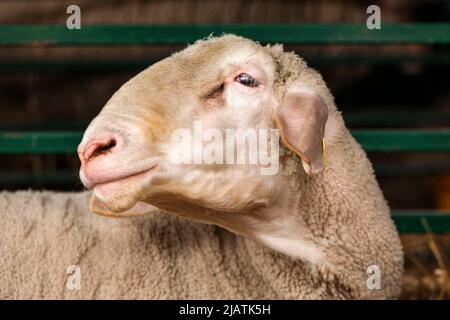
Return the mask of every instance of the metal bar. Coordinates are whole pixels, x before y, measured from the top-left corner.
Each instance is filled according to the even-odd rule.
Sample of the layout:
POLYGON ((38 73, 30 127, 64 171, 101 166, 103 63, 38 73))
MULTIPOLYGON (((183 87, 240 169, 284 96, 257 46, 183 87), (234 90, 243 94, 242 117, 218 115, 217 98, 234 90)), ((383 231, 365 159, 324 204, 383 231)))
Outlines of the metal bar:
MULTIPOLYGON (((351 132, 356 139, 367 151, 382 152, 445 152, 450 151, 450 130, 406 130, 402 131, 398 130, 352 130, 351 132)), ((68 131, 66 132, 6 132, 0 133, 0 154, 25 154, 29 153, 34 154, 57 153, 74 153, 79 142, 82 136, 82 132, 76 131, 68 131)))
POLYGON ((192 43, 197 40, 213 35, 220 35, 224 33, 232 33, 253 39, 263 43, 318 44, 402 44, 410 43, 423 44, 450 44, 450 24, 442 23, 392 24, 383 24, 381 30, 369 30, 365 24, 346 24, 338 23, 336 24, 201 24, 131 25, 83 25, 80 30, 69 30, 63 25, 0 25, 0 45, 48 45, 57 46, 74 45, 78 46, 83 45, 171 45, 192 43))
POLYGON ((0 133, 0 154, 28 154, 66 153, 67 154, 75 152, 77 146, 81 140, 82 132, 72 132, 69 131, 65 132, 6 132, 0 133))
POLYGON ((446 130, 441 130, 351 130, 352 134, 355 138, 367 151, 384 152, 446 152, 450 151, 450 130, 446 130))
POLYGON ((393 211, 392 216, 395 223, 399 232, 404 233, 425 233, 425 231, 422 219, 425 219, 433 233, 443 233, 450 232, 450 212, 428 211, 423 211, 419 210, 415 211, 408 211, 393 211))

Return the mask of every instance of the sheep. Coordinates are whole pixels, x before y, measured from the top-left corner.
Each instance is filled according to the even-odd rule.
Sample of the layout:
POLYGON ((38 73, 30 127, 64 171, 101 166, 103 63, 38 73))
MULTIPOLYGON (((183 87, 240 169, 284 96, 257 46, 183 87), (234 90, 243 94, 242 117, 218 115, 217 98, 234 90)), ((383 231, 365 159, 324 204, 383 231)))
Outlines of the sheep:
MULTIPOLYGON (((398 297, 403 269, 403 256, 399 237, 389 213, 389 208, 375 178, 371 164, 362 148, 351 136, 322 77, 296 54, 284 51, 281 45, 265 46, 235 35, 223 35, 202 40, 149 67, 123 85, 111 98, 86 130, 77 151, 81 160, 80 179, 90 193, 2 193, 0 213, 3 219, 1 248, 2 256, 0 297, 5 298, 107 299, 111 298, 310 299, 390 299, 398 297), (274 140, 265 135, 258 140, 268 142, 257 146, 268 154, 277 154, 277 171, 264 174, 267 163, 206 163, 199 155, 215 144, 213 155, 228 151, 227 146, 210 139, 206 145, 194 140, 190 146, 175 133, 192 133, 197 123, 212 131, 218 136, 230 129, 274 130, 280 135, 274 140), (68 290, 66 267, 78 265, 81 277, 80 289, 68 290), (91 211, 100 215, 128 219, 113 219, 91 215, 91 211)), ((233 157, 246 152, 248 143, 235 143, 233 157)))

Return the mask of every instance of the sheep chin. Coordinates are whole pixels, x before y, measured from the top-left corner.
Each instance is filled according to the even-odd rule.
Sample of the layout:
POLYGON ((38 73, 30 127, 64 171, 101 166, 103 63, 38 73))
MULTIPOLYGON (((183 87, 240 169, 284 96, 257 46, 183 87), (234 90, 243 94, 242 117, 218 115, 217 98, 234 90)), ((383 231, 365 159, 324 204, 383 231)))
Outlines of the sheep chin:
POLYGON ((97 197, 93 194, 91 197, 89 208, 93 213, 105 216, 112 217, 133 217, 140 216, 157 211, 159 211, 159 209, 147 203, 143 202, 137 202, 129 208, 125 210, 121 211, 114 211, 109 208, 107 204, 103 202, 97 197))

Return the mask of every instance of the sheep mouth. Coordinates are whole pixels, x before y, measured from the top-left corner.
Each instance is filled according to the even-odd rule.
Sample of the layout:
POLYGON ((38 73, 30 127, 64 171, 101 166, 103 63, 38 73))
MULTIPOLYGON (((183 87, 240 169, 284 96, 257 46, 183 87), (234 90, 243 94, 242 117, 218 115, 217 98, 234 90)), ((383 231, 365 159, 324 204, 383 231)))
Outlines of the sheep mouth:
POLYGON ((146 169, 133 172, 110 177, 96 181, 93 181, 89 186, 88 184, 88 189, 92 189, 100 187, 103 188, 115 185, 126 183, 131 183, 140 179, 144 179, 154 173, 159 167, 159 165, 154 165, 146 169))

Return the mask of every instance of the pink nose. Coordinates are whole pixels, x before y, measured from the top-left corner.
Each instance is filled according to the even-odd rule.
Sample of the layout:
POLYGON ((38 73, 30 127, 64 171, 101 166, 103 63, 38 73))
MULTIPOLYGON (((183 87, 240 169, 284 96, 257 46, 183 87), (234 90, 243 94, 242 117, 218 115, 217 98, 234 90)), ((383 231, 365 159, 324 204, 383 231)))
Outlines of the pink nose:
POLYGON ((87 164, 91 160, 100 156, 104 156, 112 152, 115 147, 116 149, 119 142, 119 138, 114 135, 107 135, 101 138, 97 138, 93 139, 87 143, 84 147, 79 148, 78 155, 83 166, 87 164))

